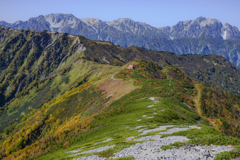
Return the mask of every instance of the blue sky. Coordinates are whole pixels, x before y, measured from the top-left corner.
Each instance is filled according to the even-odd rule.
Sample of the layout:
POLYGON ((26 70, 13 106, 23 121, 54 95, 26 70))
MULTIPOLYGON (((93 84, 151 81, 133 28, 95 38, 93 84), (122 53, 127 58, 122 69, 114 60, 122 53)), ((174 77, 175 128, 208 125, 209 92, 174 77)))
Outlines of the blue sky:
POLYGON ((35 17, 41 15, 46 15, 52 13, 71 13, 78 18, 98 18, 104 21, 111 21, 120 18, 130 18, 136 21, 144 22, 155 27, 171 26, 175 25, 178 21, 193 20, 200 16, 203 16, 207 18, 212 18, 219 19, 223 24, 228 23, 237 27, 240 29, 240 0, 0 0, 0 21, 4 21, 12 23, 18 20, 22 20, 25 21, 32 17, 35 17))

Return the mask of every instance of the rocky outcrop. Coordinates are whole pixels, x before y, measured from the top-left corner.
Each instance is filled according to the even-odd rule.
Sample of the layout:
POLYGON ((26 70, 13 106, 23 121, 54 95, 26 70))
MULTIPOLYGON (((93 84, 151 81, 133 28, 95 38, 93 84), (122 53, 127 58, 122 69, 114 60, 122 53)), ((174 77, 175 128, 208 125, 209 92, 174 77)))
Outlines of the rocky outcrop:
MULTIPOLYGON (((202 159, 213 160, 216 155, 224 151, 229 151, 234 149, 234 147, 229 145, 227 146, 209 145, 202 146, 194 144, 187 144, 183 146, 176 148, 164 150, 160 147, 167 145, 172 144, 176 142, 187 142, 189 139, 183 136, 172 136, 161 138, 161 135, 170 134, 180 131, 184 131, 192 128, 196 128, 201 129, 201 127, 193 126, 189 126, 185 128, 179 128, 175 126, 171 126, 169 127, 175 127, 164 132, 160 132, 159 134, 152 136, 144 136, 138 139, 132 140, 133 141, 140 141, 137 143, 116 153, 115 152, 111 158, 112 159, 127 157, 132 157, 139 160, 143 160, 147 159, 152 160, 159 160, 164 159, 175 160, 186 159, 193 160, 202 159)), ((74 160, 91 160, 89 159, 103 160, 107 158, 97 156, 97 153, 115 147, 115 145, 111 145, 93 149, 87 151, 81 152, 84 147, 80 148, 75 151, 70 151, 70 153, 76 153, 69 157, 80 155, 86 153, 91 153, 96 154, 90 156, 78 158, 74 160)), ((160 126, 159 128, 147 130, 138 131, 144 133, 148 133, 153 131, 165 129, 170 126, 160 126)), ((143 126, 138 126, 141 127, 143 126)))

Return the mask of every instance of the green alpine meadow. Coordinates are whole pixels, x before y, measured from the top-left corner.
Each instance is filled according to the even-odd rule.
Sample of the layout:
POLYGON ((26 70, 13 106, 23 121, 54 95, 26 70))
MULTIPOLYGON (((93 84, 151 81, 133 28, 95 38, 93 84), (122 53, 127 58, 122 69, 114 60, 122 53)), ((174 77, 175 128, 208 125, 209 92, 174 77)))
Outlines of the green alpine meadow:
MULTIPOLYGON (((0 159, 7 160, 15 159, 20 160, 30 159, 43 160, 56 160, 74 159, 78 160, 91 159, 116 159, 121 160, 144 159, 186 159, 232 159, 240 157, 240 69, 225 58, 219 55, 208 55, 192 54, 178 55, 172 52, 164 51, 146 50, 153 43, 146 44, 145 48, 132 46, 124 47, 105 41, 88 39, 82 36, 52 31, 16 30, 11 28, 0 26, 0 159)), ((235 44, 239 46, 237 41, 226 40, 223 44, 230 46, 235 44)), ((198 38, 195 43, 202 43, 202 39, 198 38)), ((187 40, 178 43, 192 43, 187 40)), ((210 41, 215 38, 206 39, 210 41)))

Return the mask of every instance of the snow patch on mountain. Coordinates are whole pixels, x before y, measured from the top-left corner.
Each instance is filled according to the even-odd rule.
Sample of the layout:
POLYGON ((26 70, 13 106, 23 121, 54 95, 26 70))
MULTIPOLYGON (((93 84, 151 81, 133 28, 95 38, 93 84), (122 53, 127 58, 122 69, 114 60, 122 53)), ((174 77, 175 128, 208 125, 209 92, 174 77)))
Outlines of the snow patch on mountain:
POLYGON ((59 15, 49 14, 51 15, 46 15, 45 18, 46 21, 50 23, 51 26, 50 27, 53 32, 53 28, 60 28, 65 26, 69 26, 71 28, 75 28, 77 25, 77 20, 79 20, 72 15, 68 15, 58 14, 59 15))
POLYGON ((227 31, 224 31, 223 36, 222 36, 225 41, 227 38, 227 31))

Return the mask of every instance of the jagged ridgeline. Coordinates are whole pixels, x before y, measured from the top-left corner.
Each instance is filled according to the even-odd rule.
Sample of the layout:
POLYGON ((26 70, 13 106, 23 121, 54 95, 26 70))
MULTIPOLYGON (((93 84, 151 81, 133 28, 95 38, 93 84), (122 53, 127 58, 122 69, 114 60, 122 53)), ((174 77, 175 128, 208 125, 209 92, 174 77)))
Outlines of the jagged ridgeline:
MULTIPOLYGON (((108 152, 99 153, 100 156, 108 157, 124 148, 133 145, 134 141, 126 142, 126 138, 133 136, 142 137, 135 127, 144 126, 150 129, 166 124, 181 125, 200 125, 202 130, 192 130, 199 139, 193 142, 197 144, 234 145, 237 150, 238 139, 229 136, 239 137, 240 130, 239 125, 240 101, 239 97, 226 92, 238 93, 239 70, 224 58, 216 55, 207 56, 193 55, 179 56, 169 52, 162 52, 150 51, 137 47, 120 47, 108 42, 89 40, 81 36, 75 36, 56 32, 23 30, 19 31, 4 27, 0 27, 0 79, 1 101, 0 124, 0 157, 7 159, 60 159, 67 159, 72 154, 68 151, 85 146, 92 147, 108 145, 117 145, 114 149, 108 152), (215 87, 197 82, 195 80, 206 82, 227 90, 224 91, 215 87), (111 142, 98 143, 111 138, 111 142), (155 102, 151 101, 152 97, 157 97, 155 102), (155 107, 150 107, 154 102, 155 107), (214 128, 207 126, 211 124, 214 128)), ((234 150, 231 155, 238 156, 238 152, 234 150)), ((69 159, 78 157, 84 155, 74 155, 69 159)))

